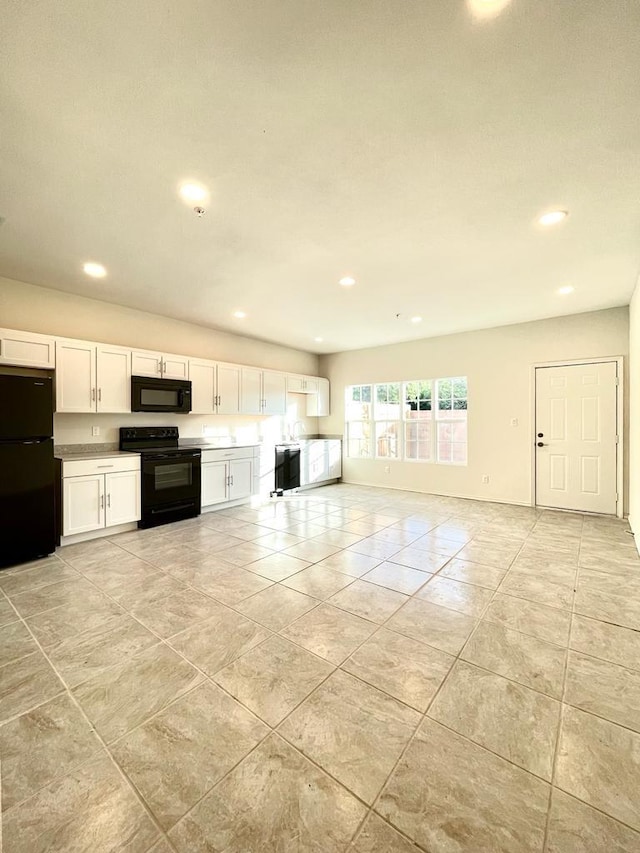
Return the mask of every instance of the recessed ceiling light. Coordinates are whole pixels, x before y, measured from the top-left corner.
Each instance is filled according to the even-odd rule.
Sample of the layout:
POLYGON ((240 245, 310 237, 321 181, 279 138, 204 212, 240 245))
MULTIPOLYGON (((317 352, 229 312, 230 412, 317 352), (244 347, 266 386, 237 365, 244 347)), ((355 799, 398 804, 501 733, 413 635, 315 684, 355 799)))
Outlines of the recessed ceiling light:
POLYGON ((354 278, 349 276, 345 277, 344 277, 339 280, 339 284, 342 286, 347 287, 353 286, 356 282, 354 278))
POLYGON ((571 285, 567 285, 560 287, 557 291, 559 295, 568 295, 574 292, 575 291, 575 287, 571 285))
POLYGON ((323 338, 321 337, 316 337, 315 336, 314 341, 318 343, 323 342, 323 338))
POLYGON ((193 183, 185 183, 180 186, 179 192, 182 198, 185 202, 192 203, 199 203, 204 201, 208 198, 208 193, 206 189, 200 185, 193 183))
POLYGON ((506 8, 511 0, 466 0, 471 13, 480 18, 488 18, 496 16, 506 8))
POLYGON ((411 317, 411 322, 414 324, 418 324, 422 322, 422 317, 420 316, 415 316, 411 317))
POLYGON ((88 275, 94 278, 101 278, 106 276, 107 272, 106 268, 101 264, 94 262, 88 262, 83 265, 83 271, 88 275))
POLYGON ((240 319, 246 318, 247 314, 243 311, 239 310, 233 313, 233 317, 240 319))
POLYGON ((568 215, 568 211, 564 210, 556 210, 545 213, 538 218, 538 223, 543 226, 550 226, 558 224, 566 219, 568 215))

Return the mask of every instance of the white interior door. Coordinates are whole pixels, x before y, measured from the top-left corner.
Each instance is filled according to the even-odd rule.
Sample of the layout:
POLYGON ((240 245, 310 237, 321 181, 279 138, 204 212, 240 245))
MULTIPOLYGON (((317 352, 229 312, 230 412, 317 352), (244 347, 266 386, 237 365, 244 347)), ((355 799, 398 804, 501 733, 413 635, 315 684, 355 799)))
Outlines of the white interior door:
POLYGON ((617 454, 618 450, 617 425, 617 362, 605 362, 541 368, 536 369, 536 503, 542 506, 615 515, 617 508, 617 454))

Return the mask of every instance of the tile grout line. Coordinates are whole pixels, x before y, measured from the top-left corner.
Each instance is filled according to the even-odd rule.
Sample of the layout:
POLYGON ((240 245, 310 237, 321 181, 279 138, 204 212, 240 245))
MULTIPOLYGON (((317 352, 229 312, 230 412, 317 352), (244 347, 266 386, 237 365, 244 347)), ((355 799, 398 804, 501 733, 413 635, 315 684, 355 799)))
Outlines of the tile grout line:
MULTIPOLYGON (((562 690, 556 729, 556 735, 552 766, 551 781, 546 819, 543 840, 543 853, 548 850, 552 805, 559 758, 563 721, 569 662, 570 648, 574 614, 575 598, 579 581, 579 572, 580 548, 579 548, 574 580, 571 612, 567 642, 567 649, 563 671, 562 690)), ((584 519, 582 519, 581 536, 584 529, 584 519)))
MULTIPOLYGON (((53 697, 48 698, 42 705, 46 704, 61 695, 66 695, 85 720, 89 727, 91 732, 98 740, 101 748, 96 750, 94 754, 86 761, 77 765, 68 773, 60 775, 41 787, 22 802, 26 802, 58 779, 65 778, 80 768, 88 765, 97 758, 97 752, 105 752, 110 761, 135 797, 142 806, 144 811, 149 817, 156 830, 160 832, 160 839, 155 839, 147 849, 147 853, 159 840, 165 838, 171 848, 175 849, 167 837, 159 822, 134 785, 111 754, 106 742, 84 710, 71 690, 28 625, 24 622, 38 648, 62 684, 65 689, 53 697)), ((14 804, 13 808, 19 804, 14 804)))
MULTIPOLYGON (((360 644, 361 645, 368 641, 370 639, 377 634, 380 630, 386 623, 394 614, 391 614, 384 623, 380 624, 373 633, 360 644)), ((357 647, 357 648, 353 650, 349 656, 342 661, 342 663, 337 666, 331 662, 334 667, 334 668, 330 674, 326 677, 328 678, 335 672, 337 668, 341 668, 342 666, 349 657, 355 653, 360 646, 357 647)), ((188 584, 187 583, 186 587, 191 589, 197 592, 197 593, 205 595, 205 596, 210 598, 215 601, 217 601, 219 600, 207 593, 199 589, 192 587, 188 584)), ((154 569, 158 569, 166 575, 170 574, 165 570, 161 569, 161 568, 156 566, 152 563, 149 561, 145 560, 144 556, 143 558, 138 557, 138 555, 133 555, 139 558, 137 559, 141 559, 146 562, 149 562, 150 565, 153 566, 154 569)), ((140 622, 139 621, 130 611, 126 611, 126 608, 123 608, 121 604, 118 602, 116 602, 121 609, 125 610, 125 611, 127 614, 128 615, 136 621, 140 622)), ((319 600, 317 605, 310 611, 307 612, 312 612, 313 609, 315 609, 321 605, 321 604, 326 603, 326 599, 324 600, 319 600)), ((165 639, 161 637, 159 641, 165 643, 165 645, 169 645, 168 641, 167 643, 168 638, 166 639, 165 639)), ((234 608, 234 607, 224 603, 225 602, 219 602, 223 605, 222 606, 228 607, 233 610, 234 608)), ((82 571, 79 570, 74 567, 73 567, 75 571, 78 571, 80 575, 86 578, 87 577, 83 575, 82 571)), ((170 703, 158 712, 159 713, 161 713, 167 707, 169 707, 169 705, 174 704, 172 703, 174 702, 170 703)), ((99 586, 98 589, 102 594, 108 595, 106 596, 109 597, 110 597, 104 590, 100 590, 99 586)), ((349 545, 348 547, 347 545, 347 548, 337 549, 339 550, 336 553, 343 550, 348 550, 349 545)), ((384 784, 382 790, 381 788, 381 792, 383 790, 385 785, 387 784, 388 780, 389 777, 388 777, 384 784)), ((402 700, 399 700, 395 698, 397 697, 391 697, 395 699, 396 700, 394 701, 402 702, 402 700)), ((455 558, 452 556, 454 555, 450 556, 448 562, 447 560, 447 564, 451 559, 455 558)), ((211 678, 205 674, 204 675, 207 679, 211 680, 211 678)), ((145 623, 138 623, 141 624, 145 627, 146 630, 150 630, 143 624, 145 623)), ((470 636, 473 636, 473 634, 477 629, 476 627, 470 636)), ((308 648, 304 650, 312 654, 314 654, 313 652, 309 652, 308 648)), ((250 710, 252 709, 247 709, 250 713, 254 714, 255 713, 250 710)), ((245 618, 249 618, 251 617, 246 617, 245 614, 240 614, 245 618)), ((198 686, 200 686, 200 685, 196 685, 193 689, 193 690, 197 689, 198 686)), ((279 634, 275 633, 277 634, 273 634, 270 636, 279 636, 279 634)), ((190 665, 193 666, 193 664, 185 658, 190 665)), ((354 582, 359 578, 354 578, 352 582, 352 583, 354 582)), ((426 586, 428 582, 424 582, 426 583, 420 589, 424 588, 424 586, 426 586)), ((180 698, 183 698, 181 697, 177 697, 179 698, 173 701, 179 701, 180 698)), ((494 590, 494 594, 492 597, 492 601, 496 593, 494 590)), ((305 701, 307 700, 305 699, 310 697, 306 697, 300 704, 303 704, 301 703, 305 701)), ((401 546, 404 547, 409 547, 411 546, 405 545, 401 546)), ((446 679, 447 678, 443 679, 443 684, 445 683, 446 679)), ((234 696, 234 701, 239 701, 234 696)), ((198 667, 193 667, 196 669, 199 671, 200 671, 198 667)), ((246 567, 242 566, 243 567, 236 567, 239 568, 245 569, 244 568, 246 567)), ((297 618, 303 618, 304 614, 301 616, 297 618)), ((54 671, 58 674, 56 669, 54 667, 54 671)), ((441 524, 446 523, 443 521, 439 523, 441 524)), ((19 617, 20 620, 23 621, 22 617, 19 617)), ((298 620, 293 620, 293 622, 289 624, 294 624, 292 623, 298 620)), ((295 641, 288 640, 290 641, 288 642, 294 642, 295 644, 295 641)), ((275 553, 280 553, 279 551, 275 551, 275 553)), ((221 688, 221 685, 216 685, 220 688, 221 688)), ((304 757, 308 760, 309 760, 307 756, 304 757)), ((372 806, 370 810, 374 810, 372 806)), ((460 655, 460 653, 459 653, 457 657, 461 656, 460 655)), ((321 660, 325 660, 326 659, 320 658, 321 660)), ((459 581, 462 583, 464 583, 464 581, 459 581)), ((479 620, 478 622, 478 626, 480 624, 479 620)), ((381 688, 374 688, 379 690, 381 688)), ((353 676, 353 677, 358 678, 357 676, 353 676)), ((365 683, 369 683, 367 682, 363 680, 364 682, 365 683)), ((425 714, 422 716, 426 716, 426 711, 425 714)), ((328 772, 323 770, 324 773, 328 772)), ((278 580, 276 583, 280 583, 278 580)), ((188 694, 182 694, 183 696, 188 694)), ((291 713, 295 712, 293 711, 289 712, 291 713)), ((156 633, 152 631, 152 633, 153 633, 155 634, 156 633)), ((283 629, 285 628, 281 629, 279 630, 285 630, 283 629)), ((389 694, 384 694, 386 695, 391 695, 389 694)), ((243 704, 243 707, 247 707, 245 706, 243 704)), ((241 701, 239 704, 241 704, 242 705, 241 701)), ((108 747, 106 747, 107 749, 108 752, 108 747)), ((130 553, 132 552, 128 552, 126 553, 130 553)), ((314 565, 316 564, 312 564, 310 565, 314 565)), ((233 568, 237 568, 234 566, 233 568)), ((347 585, 347 586, 348 587, 350 584, 347 585)), ((457 611, 455 612, 459 612, 461 611, 457 611)), ((176 633, 180 633, 182 632, 178 632, 176 633)), ((384 693, 384 691, 380 691, 382 692, 384 693)), ((435 695, 433 698, 435 699, 435 695)), ((295 707, 299 707, 299 705, 295 707)), ((411 707, 413 706, 409 706, 407 707, 411 707)), ((126 552, 126 549, 122 549, 125 550, 126 552)), ((266 639, 265 641, 262 642, 266 642, 266 639)), ((168 647, 172 648, 171 646, 168 647)), ((264 736, 267 737, 268 735, 264 736)), ((87 580, 89 580, 88 577, 87 580)), ((283 584, 282 584, 283 586, 285 585, 283 584)), ((415 594, 416 593, 412 594, 415 595, 415 594)), ((113 599, 114 601, 116 600, 114 599, 113 599)), ((372 687, 374 686, 372 685, 371 685, 372 687)), ((284 720, 283 721, 280 722, 284 722, 284 720)), ((388 525, 391 526, 393 525, 388 525)), ((409 596, 412 597, 414 596, 409 596)), ((243 599, 246 600, 248 599, 243 599)), ((441 606, 443 605, 438 605, 441 606)), ((176 635, 171 635, 174 636, 176 635)), ((305 647, 300 647, 303 648, 305 647)), ((314 692, 313 690, 312 693, 314 692)), ((313 694, 308 694, 311 695, 313 694)), ((509 759, 504 759, 507 760, 509 759)), ((519 765, 514 765, 517 766, 519 765)), ((527 772, 529 771, 524 771, 527 772)), ((438 526, 437 524, 436 526, 438 526)), ((275 530, 274 532, 276 532, 275 530)), ((401 548, 400 550, 402 550, 401 548)), ((320 562, 319 560, 318 562, 320 562)), ((250 569, 249 571, 251 571, 250 569)), ((385 588, 384 586, 383 588, 385 588)), ((173 594, 172 592, 171 594, 173 594)), ((349 612, 348 610, 347 612, 349 612)), ((34 615, 33 613, 32 615, 34 615)), ((252 619, 251 621, 253 621, 252 619)), ((258 624, 260 624, 259 622, 258 624)), ((269 639, 268 637, 267 639, 269 639)), ((258 645, 260 645, 259 643, 258 645)), ((176 651, 175 649, 174 651, 176 651)), ((360 678, 359 680, 361 680, 360 678)), ((319 684, 318 686, 320 686, 319 684)), ((50 701, 49 699, 48 701, 50 701)), ((405 704, 404 702, 403 704, 405 704)), ((294 710, 296 710, 295 708, 294 710)), ((413 710, 415 710, 414 708, 413 710)), ((285 719, 287 718, 283 718, 285 719)), ((301 754, 303 754, 302 752, 301 754)), ((521 767, 520 769, 522 769, 521 767)), ((329 773, 328 775, 330 775, 329 773)), ((217 782, 216 784, 218 784, 217 782)), ((342 784, 341 782, 340 784, 342 784)), ((383 561, 384 563, 384 560, 383 561)), ((156 635, 157 637, 157 634, 156 635)), ((465 644, 466 646, 466 643, 465 644)), ((48 657, 47 658, 48 660, 48 657)), ((442 688, 442 685, 441 686, 442 688)), ((437 696, 437 693, 436 694, 437 696)), ((432 700, 433 702, 433 699, 432 700)), ((123 736, 124 738, 124 735, 123 736)))

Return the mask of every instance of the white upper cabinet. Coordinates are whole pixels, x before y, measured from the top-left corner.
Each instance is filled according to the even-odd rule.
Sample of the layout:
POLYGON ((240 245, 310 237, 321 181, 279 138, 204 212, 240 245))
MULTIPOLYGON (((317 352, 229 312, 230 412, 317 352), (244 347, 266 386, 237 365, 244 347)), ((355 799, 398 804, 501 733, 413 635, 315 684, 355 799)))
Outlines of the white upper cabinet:
POLYGON ((246 414, 265 414, 269 415, 286 414, 286 374, 275 371, 263 370, 257 368, 241 367, 241 413, 246 414))
POLYGON ((162 378, 180 379, 185 380, 189 379, 189 360, 187 357, 178 355, 164 354, 162 364, 162 378))
POLYGON ((4 329, 0 329, 0 364, 22 366, 36 368, 53 368, 55 364, 55 341, 53 337, 26 332, 4 329))
POLYGON ((307 399, 307 416, 314 417, 326 416, 330 414, 330 385, 329 380, 322 378, 317 378, 318 388, 316 394, 310 395, 307 399))
POLYGON ((318 378, 316 377, 293 375, 288 375, 286 378, 286 390, 291 393, 315 394, 318 390, 318 378))
POLYGON ((160 378, 189 379, 189 357, 135 349, 132 353, 132 374, 138 376, 147 376, 160 378))
POLYGON ((305 394, 307 398, 307 416, 329 415, 329 381, 321 378, 301 375, 288 375, 283 372, 153 351, 142 350, 65 338, 58 338, 14 330, 0 329, 0 364, 56 369, 56 411, 72 413, 122 413, 131 411, 131 375, 192 381, 192 410, 193 414, 252 415, 285 415, 287 410, 287 392, 305 394))
POLYGON ((217 382, 216 386, 217 406, 216 410, 218 414, 239 414, 241 409, 240 401, 241 373, 242 368, 238 365, 226 364, 217 364, 217 382))
POLYGON ((132 351, 132 374, 135 376, 148 376, 161 378, 162 372, 162 354, 144 351, 132 351))
POLYGON ((216 393, 215 389, 216 381, 216 362, 190 360, 189 367, 189 373, 192 384, 192 413, 203 414, 213 414, 216 410, 216 393))
POLYGON ((57 340, 56 345, 56 411, 74 413, 95 412, 97 404, 96 366, 96 345, 91 343, 73 340, 57 340))
POLYGON ((263 403, 262 412, 269 415, 286 414, 286 375, 275 371, 264 370, 262 373, 263 393, 262 392, 263 403))
POLYGON ((262 381, 262 369, 247 367, 241 367, 241 412, 244 414, 261 414, 263 410, 262 381))
POLYGON ((131 351, 123 348, 98 345, 96 351, 97 401, 97 411, 108 413, 122 413, 131 411, 131 351))
POLYGON ((56 411, 72 413, 91 412, 103 412, 118 413, 130 411, 130 395, 131 355, 130 351, 122 348, 71 340, 58 340, 56 344, 56 411))
POLYGON ((189 360, 189 374, 192 384, 192 412, 200 414, 238 414, 240 410, 240 387, 241 367, 237 365, 217 363, 210 361, 189 360))

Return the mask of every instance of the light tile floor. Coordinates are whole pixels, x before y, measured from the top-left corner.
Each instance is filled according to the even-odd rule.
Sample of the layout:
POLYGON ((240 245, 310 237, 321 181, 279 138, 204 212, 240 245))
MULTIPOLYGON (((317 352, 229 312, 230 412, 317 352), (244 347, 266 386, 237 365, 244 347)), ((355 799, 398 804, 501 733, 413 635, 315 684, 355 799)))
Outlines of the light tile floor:
POLYGON ((81 851, 275 853, 411 853, 638 853, 640 849, 640 562, 626 524, 614 520, 337 484, 257 506, 233 508, 178 524, 65 547, 50 559, 0 572, 0 742, 4 853, 81 851))

